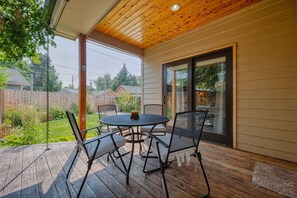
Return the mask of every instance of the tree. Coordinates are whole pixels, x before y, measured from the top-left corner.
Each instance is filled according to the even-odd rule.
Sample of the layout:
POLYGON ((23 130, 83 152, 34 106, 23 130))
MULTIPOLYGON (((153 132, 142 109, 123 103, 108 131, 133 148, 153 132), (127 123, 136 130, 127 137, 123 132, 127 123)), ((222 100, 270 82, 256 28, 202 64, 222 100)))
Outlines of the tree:
POLYGON ((35 64, 37 63, 32 62, 31 67, 31 69, 33 73, 33 78, 34 90, 39 91, 46 91, 48 85, 50 93, 51 92, 54 92, 59 91, 62 87, 62 83, 63 82, 59 81, 58 76, 54 67, 51 63, 51 61, 49 57, 45 54, 40 54, 40 64, 35 64), (47 78, 46 74, 47 70, 47 57, 49 60, 49 82, 47 86, 47 78))
POLYGON ((50 16, 49 10, 47 7, 43 8, 41 0, 0 0, 0 59, 5 61, 12 62, 17 65, 21 68, 22 66, 21 62, 24 58, 28 58, 32 61, 36 61, 38 57, 37 49, 40 47, 46 47, 48 41, 53 45, 54 45, 53 39, 54 37, 53 29, 49 26, 50 16))
POLYGON ((105 88, 105 82, 106 84, 106 89, 110 89, 112 84, 112 79, 110 74, 104 74, 104 76, 100 76, 97 78, 98 79, 94 81, 96 88, 96 90, 104 90, 105 88))
POLYGON ((111 90, 115 90, 121 85, 127 85, 136 86, 138 85, 137 81, 137 77, 135 75, 131 75, 128 71, 125 65, 125 63, 119 72, 113 80, 111 88, 113 89, 111 90))

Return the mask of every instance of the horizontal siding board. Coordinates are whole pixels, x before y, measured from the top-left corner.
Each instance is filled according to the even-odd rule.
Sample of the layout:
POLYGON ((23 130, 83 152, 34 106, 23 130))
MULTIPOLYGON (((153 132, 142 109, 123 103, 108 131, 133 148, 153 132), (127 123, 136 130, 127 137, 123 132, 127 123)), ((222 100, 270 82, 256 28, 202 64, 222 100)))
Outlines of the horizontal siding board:
POLYGON ((297 58, 296 61, 295 65, 291 66, 285 66, 277 65, 276 63, 277 68, 270 68, 269 70, 261 67, 255 68, 255 70, 249 71, 247 71, 237 72, 237 78, 241 80, 241 81, 250 80, 258 80, 269 79, 278 78, 297 77, 297 58))
POLYGON ((260 89, 240 90, 240 87, 238 87, 237 96, 238 99, 297 99, 297 88, 283 89, 260 89))
POLYGON ((286 121, 296 121, 297 119, 297 111, 293 111, 277 110, 271 110, 253 109, 244 109, 238 108, 237 115, 239 117, 251 117, 261 119, 281 120, 286 121))
POLYGON ((238 60, 237 65, 241 65, 239 66, 241 67, 237 68, 237 72, 252 71, 256 71, 260 69, 267 70, 268 70, 281 67, 285 69, 286 66, 296 66, 297 60, 296 52, 294 51, 287 51, 287 54, 283 55, 277 55, 273 57, 262 57, 258 56, 253 58, 254 59, 250 59, 247 57, 238 60))
POLYGON ((266 138, 275 140, 279 140, 287 142, 297 143, 297 131, 288 131, 275 129, 269 128, 259 127, 249 126, 238 124, 237 128, 238 132, 238 134, 242 134, 257 137, 266 138))
POLYGON ((267 79, 249 80, 242 80, 237 83, 238 87, 238 89, 243 90, 248 89, 246 90, 255 89, 268 89, 272 88, 273 89, 292 88, 297 88, 297 76, 293 77, 277 78, 271 79, 267 79))
POLYGON ((160 81, 159 79, 159 82, 155 82, 147 83, 148 84, 144 83, 143 87, 145 88, 143 89, 149 88, 162 89, 162 83, 160 81))
POLYGON ((262 99, 264 100, 258 99, 238 99, 237 102, 238 107, 245 109, 258 109, 265 110, 263 109, 272 110, 288 110, 292 111, 293 110, 297 111, 297 103, 296 99, 262 99))
POLYGON ((286 160, 290 161, 297 162, 297 155, 295 154, 284 152, 278 150, 272 149, 268 149, 261 146, 257 146, 243 143, 238 143, 238 149, 252 152, 257 153, 264 155, 269 156, 286 160))
POLYGON ((190 32, 185 33, 171 40, 152 47, 145 50, 144 63, 144 101, 154 102, 158 101, 161 102, 162 72, 162 64, 168 62, 179 59, 192 56, 208 50, 235 43, 237 44, 236 59, 236 80, 237 134, 241 137, 237 137, 238 148, 249 151, 293 161, 297 162, 297 149, 292 145, 287 152, 285 147, 288 142, 292 144, 297 128, 297 28, 297 2, 292 0, 282 0, 278 1, 270 0, 266 0, 202 26, 190 32), (269 138, 269 130, 272 134, 269 138), (270 143, 275 146, 269 146, 270 143))
POLYGON ((252 136, 239 133, 237 137, 239 143, 246 143, 261 147, 269 149, 281 151, 293 154, 296 152, 297 148, 297 144, 292 142, 287 142, 289 141, 284 142, 284 141, 280 143, 280 141, 272 139, 255 136, 252 136))
MULTIPOLYGON (((238 117, 237 120, 238 127, 240 125, 250 127, 264 128, 269 129, 284 130, 286 131, 297 132, 297 122, 293 121, 272 120, 270 119, 261 119, 250 117, 238 117)), ((239 134, 242 131, 238 131, 239 134)), ((283 134, 281 133, 280 133, 281 135, 283 134)), ((285 136, 284 136, 285 138, 287 137, 285 136)), ((296 135, 297 137, 297 134, 295 134, 296 135)), ((287 139, 289 139, 288 137, 287 139)))
POLYGON ((161 94, 162 90, 161 89, 157 90, 154 88, 148 88, 144 89, 144 94, 148 94, 155 93, 161 94))

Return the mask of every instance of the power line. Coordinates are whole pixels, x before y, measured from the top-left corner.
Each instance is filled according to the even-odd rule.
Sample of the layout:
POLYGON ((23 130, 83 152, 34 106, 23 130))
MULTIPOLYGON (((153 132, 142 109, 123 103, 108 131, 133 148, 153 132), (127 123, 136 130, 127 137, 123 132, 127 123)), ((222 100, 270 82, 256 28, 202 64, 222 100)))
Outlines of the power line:
POLYGON ((110 55, 96 50, 91 48, 86 48, 88 49, 95 52, 102 54, 115 59, 123 61, 129 63, 137 65, 141 65, 139 63, 133 62, 123 59, 116 57, 110 55))

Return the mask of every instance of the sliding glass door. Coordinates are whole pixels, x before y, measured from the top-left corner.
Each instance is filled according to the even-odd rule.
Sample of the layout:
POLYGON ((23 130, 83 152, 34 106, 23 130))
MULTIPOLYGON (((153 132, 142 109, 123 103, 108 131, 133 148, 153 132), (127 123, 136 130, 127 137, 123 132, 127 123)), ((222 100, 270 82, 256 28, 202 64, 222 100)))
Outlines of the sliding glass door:
POLYGON ((164 93, 163 100, 165 107, 165 114, 170 120, 169 125, 173 123, 172 122, 176 113, 179 112, 185 111, 191 109, 189 102, 189 97, 191 97, 189 90, 190 83, 189 82, 189 65, 190 64, 185 61, 180 61, 182 62, 176 62, 171 64, 167 64, 164 68, 164 72, 163 74, 164 78, 163 85, 164 93))
POLYGON ((175 62, 165 64, 163 70, 163 96, 166 115, 172 120, 174 117, 175 113, 187 110, 203 110, 208 111, 203 134, 202 135, 202 139, 227 145, 228 146, 232 146, 232 52, 231 48, 223 50, 209 53, 175 62))

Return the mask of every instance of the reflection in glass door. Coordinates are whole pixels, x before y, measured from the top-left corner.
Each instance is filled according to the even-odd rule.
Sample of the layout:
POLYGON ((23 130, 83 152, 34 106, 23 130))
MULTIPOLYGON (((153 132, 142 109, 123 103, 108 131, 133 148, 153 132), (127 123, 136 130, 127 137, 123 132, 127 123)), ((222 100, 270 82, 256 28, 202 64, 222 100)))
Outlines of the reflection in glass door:
POLYGON ((223 51, 204 55, 195 58, 193 62, 194 80, 194 84, 193 89, 194 93, 193 97, 194 103, 194 109, 209 111, 205 123, 202 138, 203 139, 224 144, 232 147, 232 76, 231 49, 223 51))
POLYGON ((208 111, 208 113, 202 135, 202 139, 227 145, 228 146, 232 146, 232 48, 227 48, 222 50, 216 51, 185 59, 169 63, 163 65, 163 102, 165 115, 169 117, 172 122, 176 113, 189 110, 203 110, 208 111))
POLYGON ((195 67, 195 82, 196 110, 204 110, 208 111, 208 114, 205 123, 204 131, 212 133, 221 134, 226 134, 226 79, 226 57, 221 57, 210 59, 202 61, 197 61, 195 67))
POLYGON ((165 96, 165 103, 166 115, 170 120, 171 122, 174 118, 175 114, 179 112, 186 111, 188 108, 188 64, 181 64, 174 66, 170 67, 166 67, 166 82, 165 89, 166 87, 165 96))

